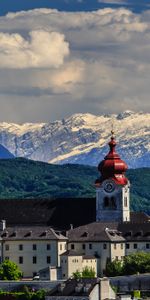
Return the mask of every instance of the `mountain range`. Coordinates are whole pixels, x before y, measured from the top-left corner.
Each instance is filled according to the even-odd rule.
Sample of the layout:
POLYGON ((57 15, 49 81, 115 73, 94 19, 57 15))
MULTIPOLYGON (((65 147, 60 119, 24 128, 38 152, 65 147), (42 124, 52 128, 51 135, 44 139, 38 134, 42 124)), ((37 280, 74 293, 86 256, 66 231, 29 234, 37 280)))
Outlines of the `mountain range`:
POLYGON ((125 160, 130 168, 149 167, 150 165, 150 113, 137 113, 130 111, 126 111, 117 115, 115 114, 102 115, 82 114, 75 114, 67 118, 47 123, 31 123, 17 124, 4 122, 0 123, 0 144, 9 150, 14 156, 27 158, 35 160, 57 164, 61 164, 72 163, 96 166, 104 157, 108 151, 108 143, 110 139, 112 124, 114 128, 117 142, 117 152, 120 154, 121 158, 125 160))
MULTIPOLYGON (((82 198, 86 200, 88 198, 95 198, 96 194, 94 182, 100 176, 96 167, 70 164, 60 165, 56 165, 20 158, 13 159, 0 159, 0 199, 27 199, 33 198, 37 199, 41 198, 43 199, 50 198, 54 199, 59 198, 70 198, 70 202, 72 198, 82 198)), ((140 168, 142 169, 130 170, 127 171, 127 176, 131 183, 131 209, 137 211, 144 211, 150 214, 150 184, 149 186, 150 178, 150 168, 140 168)))

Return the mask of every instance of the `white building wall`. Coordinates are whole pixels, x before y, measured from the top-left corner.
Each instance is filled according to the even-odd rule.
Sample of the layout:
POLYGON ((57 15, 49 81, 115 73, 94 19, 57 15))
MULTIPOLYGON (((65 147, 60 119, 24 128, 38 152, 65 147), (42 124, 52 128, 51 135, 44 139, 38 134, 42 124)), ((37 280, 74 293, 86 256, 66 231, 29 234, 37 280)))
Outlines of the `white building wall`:
POLYGON ((111 243, 111 255, 110 257, 111 261, 116 259, 121 260, 124 258, 125 254, 125 243, 111 243))
POLYGON ((126 241, 125 255, 129 255, 133 253, 143 251, 149 253, 150 253, 150 246, 150 242, 146 241, 140 241, 128 242, 126 241), (129 245, 129 248, 127 248, 127 245, 129 245), (135 248, 135 245, 137 245, 137 248, 135 248), (148 246, 149 248, 147 248, 148 246))
POLYGON ((25 277, 32 277, 34 273, 36 273, 41 269, 45 268, 50 265, 53 266, 58 266, 59 262, 59 253, 65 252, 64 247, 64 240, 62 243, 62 250, 57 251, 60 246, 61 242, 49 240, 14 240, 12 241, 5 241, 3 247, 3 259, 8 258, 16 263, 20 268, 23 273, 24 278, 25 277), (19 257, 23 257, 23 263, 19 263, 19 257), (47 250, 47 244, 50 244, 50 250, 47 250), (33 257, 36 257, 36 263, 33 263, 33 257), (36 250, 33 250, 33 244, 36 245, 36 250), (47 262, 47 257, 50 257, 50 263, 47 262), (19 245, 22 245, 22 250, 19 250, 19 245))
POLYGON ((99 257, 99 259, 97 259, 97 274, 98 276, 103 275, 103 270, 105 270, 106 266, 107 259, 111 257, 111 252, 110 243, 108 242, 90 242, 82 243, 76 242, 74 243, 69 243, 68 246, 69 251, 71 249, 71 245, 74 244, 74 251, 78 253, 82 253, 85 255, 90 255, 99 257), (85 245, 85 249, 83 249, 83 245, 85 245), (90 249, 90 245, 92 245, 92 249, 90 249))

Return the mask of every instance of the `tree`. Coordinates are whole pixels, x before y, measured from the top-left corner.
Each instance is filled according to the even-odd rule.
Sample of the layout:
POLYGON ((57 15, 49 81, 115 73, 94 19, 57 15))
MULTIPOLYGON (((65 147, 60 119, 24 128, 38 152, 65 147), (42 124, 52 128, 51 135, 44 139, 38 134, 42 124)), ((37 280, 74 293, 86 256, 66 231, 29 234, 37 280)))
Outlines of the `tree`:
POLYGON ((87 266, 83 269, 82 274, 82 278, 94 278, 96 275, 95 271, 91 266, 90 268, 87 266))
POLYGON ((124 261, 124 265, 123 272, 128 275, 130 275, 138 273, 142 273, 149 272, 150 270, 150 253, 141 252, 137 252, 125 257, 124 261))
POLYGON ((150 272, 150 253, 141 252, 137 252, 124 257, 124 260, 120 261, 115 260, 111 262, 112 261, 107 261, 106 268, 106 275, 109 276, 129 275, 140 273, 143 273, 150 272))
POLYGON ((82 277, 82 273, 80 272, 78 271, 80 270, 75 270, 77 271, 73 273, 72 276, 74 279, 78 279, 82 277))
POLYGON ((123 271, 123 262, 121 261, 116 260, 110 261, 108 259, 106 266, 106 276, 110 276, 110 277, 122 275, 123 271))
POLYGON ((22 277, 22 273, 18 267, 15 263, 9 260, 5 260, 0 266, 0 279, 3 280, 18 280, 22 277))
POLYGON ((79 272, 77 269, 77 271, 73 273, 73 278, 77 279, 82 278, 94 278, 96 276, 95 271, 92 267, 90 269, 87 265, 85 268, 83 268, 82 272, 79 272))

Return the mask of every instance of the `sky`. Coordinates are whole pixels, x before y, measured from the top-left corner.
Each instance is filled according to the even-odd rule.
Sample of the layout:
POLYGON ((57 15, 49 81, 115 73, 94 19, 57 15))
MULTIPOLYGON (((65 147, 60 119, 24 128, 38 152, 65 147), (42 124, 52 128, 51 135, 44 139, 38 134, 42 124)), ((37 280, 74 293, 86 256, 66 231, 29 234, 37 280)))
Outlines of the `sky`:
POLYGON ((0 0, 0 122, 12 122, 16 123, 31 122, 50 122, 67 117, 75 113, 86 113, 101 114, 118 113, 127 110, 150 112, 150 0, 48 0, 0 0))

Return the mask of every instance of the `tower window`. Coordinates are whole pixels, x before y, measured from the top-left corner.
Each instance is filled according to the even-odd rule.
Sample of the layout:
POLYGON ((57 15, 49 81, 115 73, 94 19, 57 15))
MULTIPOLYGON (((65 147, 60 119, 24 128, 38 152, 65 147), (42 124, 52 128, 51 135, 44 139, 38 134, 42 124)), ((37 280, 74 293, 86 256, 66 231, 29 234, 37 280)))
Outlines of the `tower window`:
POLYGON ((109 199, 110 198, 106 197, 104 199, 104 207, 108 207, 109 205, 109 199))
POLYGON ((111 207, 112 209, 116 209, 116 205, 115 198, 113 197, 111 197, 111 207))

